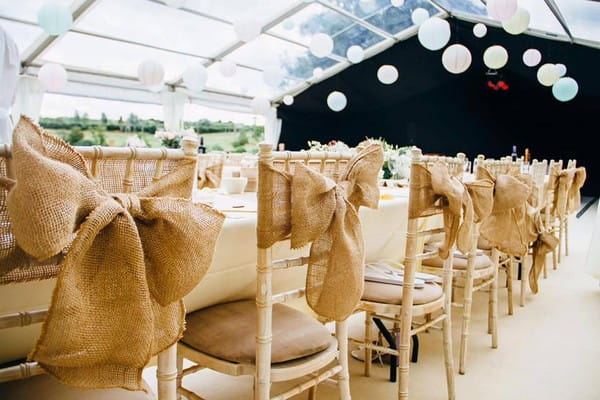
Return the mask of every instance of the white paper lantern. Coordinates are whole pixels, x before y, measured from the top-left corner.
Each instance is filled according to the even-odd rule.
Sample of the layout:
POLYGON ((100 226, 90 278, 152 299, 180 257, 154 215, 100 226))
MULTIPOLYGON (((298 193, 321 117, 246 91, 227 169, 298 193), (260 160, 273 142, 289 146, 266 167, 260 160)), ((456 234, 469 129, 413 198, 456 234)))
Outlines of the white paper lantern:
POLYGON ((235 74, 237 70, 237 66, 236 63, 230 60, 225 59, 220 62, 219 66, 219 70, 221 74, 225 77, 231 77, 235 74))
POLYGON ((377 72, 377 77, 380 82, 384 84, 390 85, 397 81, 398 77, 398 72, 397 68, 392 65, 381 65, 377 72))
POLYGON ((182 8, 186 0, 163 0, 164 3, 168 6, 175 8, 182 8))
POLYGON ((73 21, 71 12, 68 7, 56 2, 46 2, 38 11, 38 24, 47 34, 55 36, 60 35, 67 31, 71 28, 73 21))
POLYGON ((577 95, 578 91, 578 84, 574 79, 569 77, 564 77, 566 78, 561 78, 553 85, 552 90, 553 96, 558 100, 562 102, 566 102, 571 100, 577 95))
POLYGON ((346 107, 347 103, 347 99, 346 97, 342 92, 338 91, 333 91, 328 95, 327 100, 328 107, 332 110, 336 112, 338 112, 342 110, 346 107))
POLYGON ((356 45, 352 45, 354 46, 349 47, 346 54, 350 62, 355 63, 360 63, 364 58, 364 51, 361 46, 356 45))
POLYGON ((255 114, 266 116, 269 111, 271 107, 270 101, 266 98, 262 97, 256 97, 252 99, 251 104, 251 108, 254 114, 255 114))
POLYGON ((559 72, 559 76, 561 77, 565 76, 567 71, 567 67, 564 64, 558 63, 559 64, 555 64, 559 72))
POLYGON ((313 77, 318 79, 322 77, 324 73, 324 71, 321 67, 317 67, 313 69, 313 77))
POLYGON ((545 86, 549 87, 555 84, 559 80, 560 76, 560 72, 558 68, 554 64, 546 63, 539 68, 537 72, 537 78, 540 83, 545 86))
POLYGON ((474 25, 473 29, 473 33, 476 37, 480 38, 484 37, 487 33, 487 28, 485 24, 481 23, 478 23, 474 25))
POLYGON ((146 87, 148 90, 154 93, 158 93, 162 91, 164 89, 165 85, 164 81, 156 85, 146 87))
POLYGON ((199 63, 197 63, 185 69, 183 73, 182 78, 183 82, 188 89, 195 92, 200 92, 205 88, 208 76, 206 67, 199 63))
POLYGON ((391 0, 391 2, 392 6, 397 7, 401 7, 403 6, 405 1, 403 0, 391 0))
POLYGON ((445 20, 437 17, 433 17, 422 23, 418 31, 418 40, 426 49, 434 51, 442 48, 447 44, 450 39, 451 32, 449 23, 445 20))
POLYGON ((318 33, 313 36, 310 43, 309 48, 310 51, 314 56, 322 58, 322 57, 326 57, 332 53, 334 47, 334 43, 332 38, 328 35, 323 33, 318 33))
POLYGON ((499 45, 495 45, 486 49, 483 56, 484 63, 488 68, 493 69, 499 69, 505 66, 508 60, 508 53, 505 48, 499 45))
POLYGON ((233 25, 234 31, 238 40, 246 42, 250 42, 251 41, 260 35, 262 27, 258 19, 254 16, 244 16, 234 21, 233 25))
POLYGON ((294 97, 290 95, 285 95, 283 98, 283 103, 286 105, 291 106, 294 102, 294 97))
POLYGON ((138 69, 138 78, 141 83, 145 86, 154 86, 159 84, 163 81, 165 72, 163 66, 158 62, 154 60, 145 60, 139 64, 138 69))
POLYGON ((517 35, 522 33, 526 31, 529 26, 530 20, 530 14, 526 9, 519 7, 513 16, 507 20, 502 22, 503 29, 507 32, 513 35, 517 35))
POLYGON ((48 91, 59 91, 63 89, 66 85, 68 80, 67 73, 63 66, 58 64, 52 63, 47 63, 40 68, 38 72, 38 78, 43 88, 48 91))
POLYGON ((285 72, 278 66, 269 66, 264 69, 262 77, 264 82, 269 86, 274 87, 279 87, 283 80, 285 76, 285 72))
POLYGON ((505 21, 509 19, 516 13, 518 6, 517 0, 487 0, 487 10, 490 17, 499 21, 505 21))
POLYGON ((459 74, 464 72, 468 69, 471 64, 472 60, 472 56, 468 48, 463 45, 459 44, 455 44, 450 46, 445 49, 442 55, 442 63, 445 69, 454 74, 459 74))
POLYGON ((415 25, 419 25, 421 24, 429 18, 429 13, 426 9, 422 8, 417 8, 412 12, 411 17, 412 21, 415 25))
POLYGON ((526 66, 531 67, 537 66, 541 61, 542 57, 542 56, 539 50, 535 49, 527 49, 523 54, 523 62, 526 66))

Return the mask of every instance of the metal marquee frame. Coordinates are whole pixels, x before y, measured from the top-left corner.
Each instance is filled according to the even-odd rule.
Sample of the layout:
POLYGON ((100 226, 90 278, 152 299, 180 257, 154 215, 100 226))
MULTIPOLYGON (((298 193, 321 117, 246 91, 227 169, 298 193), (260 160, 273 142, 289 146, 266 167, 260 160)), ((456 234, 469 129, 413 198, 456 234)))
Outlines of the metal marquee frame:
MULTIPOLYGON (((64 65, 69 74, 69 84, 59 94, 154 104, 161 104, 160 95, 145 88, 138 82, 137 77, 72 66, 64 65)), ((365 58, 372 57, 399 42, 408 39, 417 33, 418 27, 413 25, 396 34, 392 34, 368 22, 366 17, 362 19, 333 2, 322 0, 307 1, 297 0, 265 24, 260 32, 264 35, 307 49, 307 45, 270 31, 274 27, 301 11, 311 4, 316 3, 331 11, 351 20, 352 24, 333 35, 334 37, 357 25, 367 29, 385 39, 365 50, 365 58)), ((247 43, 240 40, 229 44, 212 56, 202 55, 84 30, 77 27, 77 23, 101 0, 75 0, 71 6, 73 17, 73 25, 69 32, 190 57, 196 58, 207 67, 223 59, 247 43)), ((192 103, 239 112, 250 112, 250 104, 252 97, 215 88, 207 88, 200 93, 193 93, 187 90, 180 77, 165 83, 165 90, 185 93, 192 103)), ((47 51, 60 40, 61 36, 53 36, 43 33, 21 54, 22 74, 35 76, 41 65, 40 60, 47 51)), ((566 34, 562 35, 534 29, 527 29, 526 34, 553 40, 564 41, 600 49, 600 37, 598 42, 574 37, 566 20, 555 0, 543 0, 566 34)), ((296 83, 291 89, 270 99, 275 106, 287 94, 296 95, 313 85, 336 74, 352 65, 347 58, 333 54, 328 57, 337 63, 326 70, 320 78, 313 77, 304 80, 293 76, 285 77, 291 82, 296 83)), ((499 22, 486 17, 465 13, 449 7, 444 7, 439 0, 428 0, 439 12, 436 16, 443 18, 453 17, 461 20, 493 26, 502 26, 499 22)), ((191 8, 183 7, 179 11, 192 14, 228 25, 233 25, 230 21, 191 8)), ((0 20, 29 25, 38 25, 32 22, 0 14, 0 20)), ((261 73, 261 69, 237 62, 237 65, 261 73)), ((159 0, 146 0, 146 1, 167 6, 159 0)))

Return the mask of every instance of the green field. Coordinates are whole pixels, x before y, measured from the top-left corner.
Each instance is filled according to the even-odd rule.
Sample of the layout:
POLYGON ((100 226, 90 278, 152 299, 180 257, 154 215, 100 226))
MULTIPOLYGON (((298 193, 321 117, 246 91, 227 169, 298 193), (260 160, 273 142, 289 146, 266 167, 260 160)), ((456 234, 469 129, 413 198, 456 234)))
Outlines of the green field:
MULTIPOLYGON (((137 133, 117 131, 105 131, 107 144, 110 146, 126 146, 128 138, 134 136, 138 136, 146 143, 148 147, 153 147, 157 148, 161 147, 161 140, 152 134, 146 133, 137 133)), ((234 151, 233 143, 238 139, 238 133, 232 132, 220 132, 218 133, 205 133, 201 135, 204 137, 204 143, 208 151, 221 150, 229 152, 234 151)), ((249 141, 244 147, 245 151, 250 152, 255 152, 257 148, 257 144, 252 135, 248 132, 247 136, 249 141)), ((59 129, 47 129, 52 133, 64 138, 69 132, 69 130, 59 129)), ((83 131, 84 139, 90 140, 93 138, 90 130, 83 131)))

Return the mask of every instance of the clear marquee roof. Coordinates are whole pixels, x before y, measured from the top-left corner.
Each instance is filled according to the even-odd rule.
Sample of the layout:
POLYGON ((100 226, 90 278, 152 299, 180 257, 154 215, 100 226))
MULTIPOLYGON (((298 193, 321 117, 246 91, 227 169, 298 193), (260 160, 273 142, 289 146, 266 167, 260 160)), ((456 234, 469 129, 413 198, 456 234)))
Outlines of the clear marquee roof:
MULTIPOLYGON (((68 70, 69 83, 62 93, 72 95, 160 104, 160 95, 144 88, 137 80, 137 69, 140 62, 149 59, 157 60, 164 66, 166 87, 187 93, 195 103, 237 111, 248 111, 250 100, 256 96, 266 97, 273 101, 280 101, 285 94, 295 94, 351 65, 346 56, 347 49, 354 44, 364 48, 366 58, 416 34, 417 28, 411 20, 412 11, 419 7, 427 10, 431 16, 451 17, 496 26, 501 24, 488 17, 484 0, 407 0, 399 7, 392 5, 390 0, 185 0, 181 8, 169 7, 161 0, 55 0, 68 6, 73 11, 74 24, 68 32, 58 37, 46 35, 37 24, 37 10, 49 0, 0 0, 0 24, 16 41, 20 51, 24 74, 35 75, 40 66, 47 62, 60 63, 68 70), (198 93, 188 92, 180 78, 185 68, 201 61, 208 68, 208 79, 205 91, 198 93), (260 36, 248 43, 238 41, 232 23, 245 15, 259 19, 263 27, 260 36), (321 58, 314 57, 308 49, 311 38, 315 33, 326 33, 334 39, 334 50, 330 56, 321 58), (287 75, 277 89, 263 83, 262 70, 278 65, 287 75), (220 60, 233 60, 238 67, 234 77, 226 78, 219 71, 220 60), (316 67, 324 71, 323 75, 313 74, 316 67)), ((531 19, 527 34, 600 48, 600 2, 593 0, 519 0, 519 5, 529 11, 531 19)))

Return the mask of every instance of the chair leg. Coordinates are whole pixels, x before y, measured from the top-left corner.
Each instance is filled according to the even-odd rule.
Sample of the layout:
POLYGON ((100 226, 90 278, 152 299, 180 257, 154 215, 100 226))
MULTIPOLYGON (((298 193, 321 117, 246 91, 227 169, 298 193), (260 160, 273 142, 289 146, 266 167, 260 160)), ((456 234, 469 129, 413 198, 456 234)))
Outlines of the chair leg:
POLYGON ((565 247, 565 255, 567 256, 569 255, 568 236, 568 226, 569 222, 568 220, 568 216, 566 216, 564 220, 564 229, 565 247))
POLYGON ((453 348, 451 315, 452 299, 447 295, 445 299, 444 312, 446 315, 442 323, 443 345, 444 357, 444 361, 446 373, 448 396, 449 400, 455 400, 454 365, 453 348))
MULTIPOLYGON (((339 357, 339 362, 343 369, 338 374, 338 386, 340 394, 340 400, 351 400, 349 381, 348 351, 348 332, 347 321, 340 322, 336 322, 336 336, 338 341, 339 357)), ((316 388, 315 390, 315 397, 316 395, 316 388)))
POLYGON ((562 260, 562 253, 563 233, 563 222, 561 218, 559 218, 559 220, 558 225, 559 223, 558 231, 559 236, 558 255, 558 263, 560 264, 562 260))
POLYGON ((177 344, 175 344, 158 354, 157 380, 158 390, 158 400, 175 400, 177 396, 177 344))
POLYGON ((547 260, 548 256, 547 254, 546 257, 543 267, 543 278, 546 279, 547 279, 548 275, 548 264, 547 260))
POLYGON ((182 386, 183 372, 183 355, 182 357, 178 351, 177 358, 177 378, 176 383, 177 381, 177 393, 176 398, 177 400, 181 400, 181 395, 179 392, 179 388, 183 387, 182 386))
POLYGON ((459 374, 465 374, 465 368, 467 353, 470 320, 471 316, 472 299, 473 293, 473 279, 471 275, 467 273, 467 277, 465 277, 464 288, 463 314, 462 325, 460 348, 459 374))
MULTIPOLYGON (((491 312, 491 322, 492 348, 498 348, 498 268, 494 268, 494 272, 492 286, 490 291, 490 295, 492 303, 491 312)), ((492 262, 497 266, 499 257, 498 250, 494 250, 492 256, 492 262)))
POLYGON ((514 311, 513 294, 513 280, 514 262, 514 258, 510 257, 510 259, 506 265, 507 283, 507 291, 508 293, 507 297, 508 311, 508 315, 513 315, 514 311))
POLYGON ((522 261, 521 279, 520 286, 520 307, 524 307, 525 303, 525 299, 528 281, 530 266, 528 262, 527 257, 525 257, 522 261))
POLYGON ((317 400, 317 387, 319 386, 312 386, 308 391, 308 400, 317 400))
MULTIPOLYGON (((373 323, 372 322, 372 313, 367 311, 365 319, 365 330, 364 337, 365 335, 364 342, 367 344, 372 343, 371 332, 373 323)), ((365 354, 364 375, 369 378, 371 374, 372 358, 372 349, 365 346, 364 352, 365 350, 365 354)))

